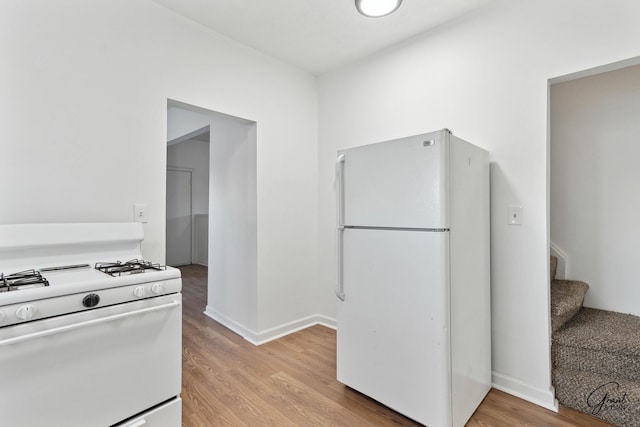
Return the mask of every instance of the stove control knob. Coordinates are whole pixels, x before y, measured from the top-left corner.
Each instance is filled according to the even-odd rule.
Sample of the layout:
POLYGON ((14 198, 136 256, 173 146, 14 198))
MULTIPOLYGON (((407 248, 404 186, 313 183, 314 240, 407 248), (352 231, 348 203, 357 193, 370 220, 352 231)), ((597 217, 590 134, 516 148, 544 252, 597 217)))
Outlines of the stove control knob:
POLYGON ((98 305, 100 301, 100 296, 97 294, 93 294, 93 293, 85 296, 82 301, 83 306, 89 308, 94 307, 98 305))
POLYGON ((133 292, 136 297, 141 298, 145 296, 145 290, 144 286, 139 286, 135 288, 133 292))
POLYGON ((151 289, 152 293, 156 294, 160 294, 163 290, 164 288, 164 284, 162 283, 154 283, 151 287, 151 289))
POLYGON ((36 306, 32 305, 28 304, 30 305, 24 305, 19 307, 16 312, 16 316, 21 320, 31 320, 35 315, 37 311, 37 310, 36 306))

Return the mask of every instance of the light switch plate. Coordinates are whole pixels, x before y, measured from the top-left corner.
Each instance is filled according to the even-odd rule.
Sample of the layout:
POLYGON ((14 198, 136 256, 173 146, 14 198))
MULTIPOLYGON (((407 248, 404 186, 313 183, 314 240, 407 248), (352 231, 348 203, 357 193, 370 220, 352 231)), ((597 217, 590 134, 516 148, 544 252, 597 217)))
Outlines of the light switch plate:
POLYGON ((522 206, 508 206, 508 225, 522 225, 522 218, 523 214, 522 210, 522 206))
POLYGON ((147 205, 145 204, 135 204, 134 207, 134 221, 138 222, 147 223, 148 221, 148 212, 147 205))

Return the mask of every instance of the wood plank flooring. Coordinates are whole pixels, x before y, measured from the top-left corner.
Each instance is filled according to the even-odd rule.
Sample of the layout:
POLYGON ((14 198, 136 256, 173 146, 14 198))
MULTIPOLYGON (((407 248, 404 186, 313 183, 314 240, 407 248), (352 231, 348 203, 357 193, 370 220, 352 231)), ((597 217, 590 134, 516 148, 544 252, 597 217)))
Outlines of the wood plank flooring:
MULTIPOLYGON (((246 426, 421 426, 416 423, 338 382, 336 378, 335 354, 336 348, 335 330, 320 326, 315 326, 260 346, 256 347, 203 314, 206 304, 206 267, 193 265, 180 268, 183 276, 183 414, 182 427, 246 426)), ((470 427, 557 427, 603 427, 609 424, 564 407, 557 414, 497 390, 492 389, 466 425, 470 427)))

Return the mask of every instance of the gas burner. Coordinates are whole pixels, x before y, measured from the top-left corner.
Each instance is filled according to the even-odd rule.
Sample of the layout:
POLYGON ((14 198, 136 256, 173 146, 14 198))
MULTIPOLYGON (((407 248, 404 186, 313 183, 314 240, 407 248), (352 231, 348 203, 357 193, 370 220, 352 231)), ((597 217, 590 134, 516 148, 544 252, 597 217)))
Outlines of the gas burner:
POLYGON ((0 292, 6 292, 16 290, 33 288, 38 287, 49 286, 49 282, 39 272, 32 269, 8 275, 0 274, 0 292))
POLYGON ((134 274, 143 273, 147 270, 155 270, 157 271, 166 270, 166 266, 143 260, 134 259, 123 263, 119 261, 113 262, 99 262, 95 264, 95 269, 115 277, 118 276, 134 274))

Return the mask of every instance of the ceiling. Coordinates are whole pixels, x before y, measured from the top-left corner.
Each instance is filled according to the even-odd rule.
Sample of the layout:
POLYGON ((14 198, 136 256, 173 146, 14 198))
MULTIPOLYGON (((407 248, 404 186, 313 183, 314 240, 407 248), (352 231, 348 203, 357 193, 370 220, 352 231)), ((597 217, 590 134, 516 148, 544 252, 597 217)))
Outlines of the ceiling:
POLYGON ((486 5, 492 0, 405 0, 397 13, 381 18, 366 18, 357 13, 353 0, 153 0, 154 2, 228 37, 309 72, 318 75, 427 31, 486 5))

